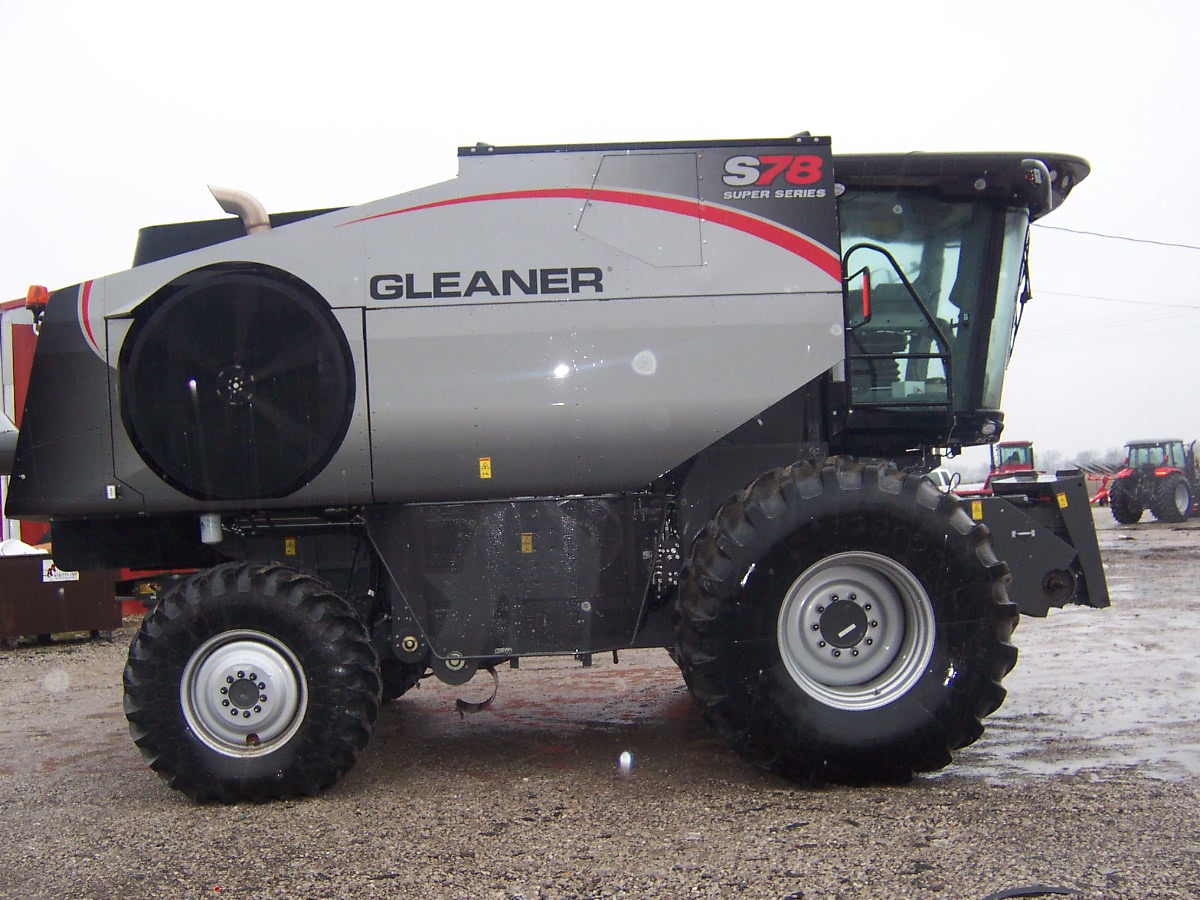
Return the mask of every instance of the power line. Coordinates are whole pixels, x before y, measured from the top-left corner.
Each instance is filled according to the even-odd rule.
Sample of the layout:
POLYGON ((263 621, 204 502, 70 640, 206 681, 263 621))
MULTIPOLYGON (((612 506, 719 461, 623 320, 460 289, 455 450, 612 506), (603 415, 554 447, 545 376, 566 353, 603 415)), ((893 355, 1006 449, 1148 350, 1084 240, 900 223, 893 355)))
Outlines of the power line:
POLYGON ((1034 226, 1043 229, 1129 242, 1174 248, 1194 250, 1200 250, 1200 246, 1182 243, 1168 242, 1137 238, 1055 226, 1045 225, 1036 222, 1034 226))
POLYGON ((1063 292, 1041 289, 1034 290, 1034 298, 1040 295, 1047 295, 1121 303, 1178 309, 1200 311, 1200 305, 1167 303, 1158 301, 1135 300, 1125 298, 1105 297, 1093 295, 1063 292))
POLYGON ((1162 312, 1149 316, 1102 320, 1081 323, 1072 327, 1068 333, 1061 329, 1031 330, 1020 335, 1017 340, 1017 347, 1039 348, 1048 345, 1058 349, 1086 345, 1101 339, 1115 339, 1126 340, 1151 334, 1161 334, 1164 326, 1170 326, 1173 335, 1193 333, 1200 323, 1190 318, 1181 321, 1187 312, 1162 312))

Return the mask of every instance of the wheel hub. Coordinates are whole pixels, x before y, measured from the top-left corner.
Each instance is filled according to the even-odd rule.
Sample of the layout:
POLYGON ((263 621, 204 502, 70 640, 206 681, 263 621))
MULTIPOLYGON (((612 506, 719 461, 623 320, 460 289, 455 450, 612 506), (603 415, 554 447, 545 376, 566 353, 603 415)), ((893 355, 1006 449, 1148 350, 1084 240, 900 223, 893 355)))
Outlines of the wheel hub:
POLYGON ((854 600, 836 600, 819 615, 819 632, 826 643, 840 649, 853 648, 863 641, 871 624, 867 614, 854 600))
POLYGON ((216 387, 218 395, 228 404, 232 406, 243 406, 249 403, 253 397, 254 385, 254 376, 245 370, 242 366, 234 364, 222 369, 217 376, 216 387))
POLYGON ((245 710, 250 709, 258 703, 261 690, 266 688, 264 683, 261 689, 255 681, 256 673, 252 673, 248 679, 244 678, 234 681, 228 691, 229 699, 235 707, 245 710))

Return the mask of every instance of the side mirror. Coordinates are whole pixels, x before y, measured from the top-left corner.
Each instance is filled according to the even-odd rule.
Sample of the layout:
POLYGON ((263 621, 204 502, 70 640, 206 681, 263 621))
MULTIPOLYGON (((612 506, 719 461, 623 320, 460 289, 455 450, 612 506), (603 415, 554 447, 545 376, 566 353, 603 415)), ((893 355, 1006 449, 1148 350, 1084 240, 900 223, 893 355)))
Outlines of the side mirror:
POLYGON ((1021 160, 1021 166, 1025 174, 1025 178, 1033 187, 1042 205, 1041 214, 1047 213, 1054 210, 1053 179, 1049 170, 1043 161, 1031 158, 1021 160))
POLYGON ((859 271, 847 276, 845 280, 845 289, 849 292, 851 283, 856 279, 861 277, 862 281, 862 287, 861 291, 863 320, 858 325, 866 324, 871 319, 871 306, 870 301, 871 289, 870 270, 866 266, 859 270, 859 271))

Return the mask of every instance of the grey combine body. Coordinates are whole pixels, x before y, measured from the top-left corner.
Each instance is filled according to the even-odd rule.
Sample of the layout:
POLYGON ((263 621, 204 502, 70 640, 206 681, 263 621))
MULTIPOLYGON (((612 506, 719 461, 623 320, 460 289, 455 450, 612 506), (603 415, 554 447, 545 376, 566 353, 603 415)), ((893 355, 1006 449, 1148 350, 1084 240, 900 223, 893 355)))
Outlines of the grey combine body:
POLYGON ((457 179, 361 206, 271 216, 271 228, 246 233, 236 219, 143 228, 133 269, 53 292, 43 311, 6 507, 9 517, 49 519, 60 566, 181 566, 201 570, 150 614, 126 670, 126 704, 135 740, 169 782, 199 799, 280 796, 320 788, 351 765, 379 706, 431 671, 450 683, 527 654, 589 655, 633 647, 670 646, 705 713, 748 759, 794 777, 855 780, 935 767, 978 734, 979 708, 998 705, 1016 604, 1031 615, 1068 602, 1108 605, 1094 532, 1072 514, 1087 503, 1080 478, 1065 477, 962 506, 920 477, 946 452, 1000 437, 1000 387, 1019 313, 1028 223, 1060 203, 1088 170, 1082 159, 1058 154, 920 154, 834 157, 826 137, 775 140, 515 148, 462 148, 457 179), (961 652, 977 658, 941 714, 915 713, 944 654, 952 667, 961 652), (957 585, 930 583, 931 552, 903 534, 945 544, 957 585), (740 675, 761 664, 781 674, 783 707, 740 675), (970 594, 975 630, 958 641, 946 604, 970 594), (348 721, 314 714, 316 683, 351 708, 348 721), (305 757, 302 743, 354 734, 347 752, 305 757), (793 547, 781 581, 758 583, 765 563, 793 547), (1028 521, 1044 521, 1038 541, 1016 539, 1028 521), (789 725, 780 733, 745 712, 755 709, 789 725), (342 621, 338 640, 306 623, 342 621), (847 589, 875 602, 819 599, 847 589), (765 659, 744 649, 769 637, 765 659), (981 525, 1001 517, 1011 538, 981 525))

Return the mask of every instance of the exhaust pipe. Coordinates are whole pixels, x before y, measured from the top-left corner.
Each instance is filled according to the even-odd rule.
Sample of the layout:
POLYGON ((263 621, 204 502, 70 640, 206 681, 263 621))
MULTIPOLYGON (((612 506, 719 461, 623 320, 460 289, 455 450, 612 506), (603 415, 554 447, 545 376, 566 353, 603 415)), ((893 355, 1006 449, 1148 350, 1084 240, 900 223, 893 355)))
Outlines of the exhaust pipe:
POLYGON ((209 185, 209 190, 225 212, 236 215, 241 219, 248 235, 268 230, 271 226, 268 213, 260 202, 250 194, 242 191, 209 185))

